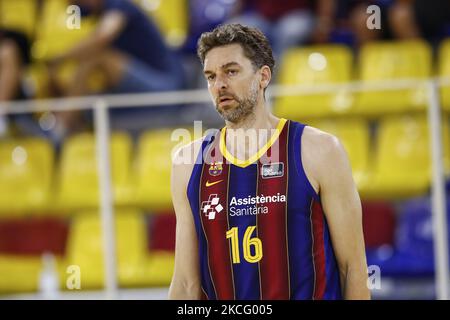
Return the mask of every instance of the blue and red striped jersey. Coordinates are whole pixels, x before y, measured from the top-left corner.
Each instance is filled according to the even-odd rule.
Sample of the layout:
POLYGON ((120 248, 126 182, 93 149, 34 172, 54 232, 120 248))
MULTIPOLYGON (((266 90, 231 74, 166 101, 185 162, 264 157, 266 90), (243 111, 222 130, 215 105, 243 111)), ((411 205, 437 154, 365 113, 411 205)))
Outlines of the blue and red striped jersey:
POLYGON ((341 299, 341 291, 338 268, 326 220, 321 208, 320 199, 307 178, 301 160, 301 139, 305 124, 281 119, 277 128, 267 144, 257 154, 246 161, 240 161, 228 152, 226 146, 226 128, 206 137, 203 142, 187 188, 187 193, 195 224, 198 243, 201 284, 205 299, 341 299))

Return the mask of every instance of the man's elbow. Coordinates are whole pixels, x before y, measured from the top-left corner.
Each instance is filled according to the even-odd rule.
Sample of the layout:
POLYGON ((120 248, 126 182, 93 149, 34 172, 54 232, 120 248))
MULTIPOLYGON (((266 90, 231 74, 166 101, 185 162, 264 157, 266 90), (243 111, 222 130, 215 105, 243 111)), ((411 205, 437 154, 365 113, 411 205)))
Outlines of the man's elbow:
POLYGON ((169 289, 169 300, 197 300, 201 299, 201 288, 199 283, 194 281, 172 281, 171 285, 169 289))
POLYGON ((341 282, 343 286, 343 292, 345 300, 367 300, 371 298, 370 291, 368 285, 368 279, 367 268, 358 263, 354 264, 350 263, 345 265, 340 269, 341 282))

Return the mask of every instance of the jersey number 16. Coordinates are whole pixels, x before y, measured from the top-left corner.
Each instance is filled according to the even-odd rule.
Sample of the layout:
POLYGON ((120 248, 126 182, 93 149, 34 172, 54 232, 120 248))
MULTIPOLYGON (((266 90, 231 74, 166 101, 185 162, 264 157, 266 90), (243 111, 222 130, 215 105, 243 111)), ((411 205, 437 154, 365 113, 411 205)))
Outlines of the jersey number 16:
MULTIPOLYGON (((260 239, 256 237, 251 238, 252 233, 256 228, 256 226, 249 226, 246 230, 243 239, 243 252, 244 258, 247 262, 252 263, 256 263, 260 261, 263 256, 262 243, 260 239), (254 250, 254 254, 252 254, 250 249, 253 245, 254 250)), ((226 232, 226 238, 231 239, 232 259, 233 263, 236 264, 240 263, 239 242, 238 227, 234 227, 226 232)))

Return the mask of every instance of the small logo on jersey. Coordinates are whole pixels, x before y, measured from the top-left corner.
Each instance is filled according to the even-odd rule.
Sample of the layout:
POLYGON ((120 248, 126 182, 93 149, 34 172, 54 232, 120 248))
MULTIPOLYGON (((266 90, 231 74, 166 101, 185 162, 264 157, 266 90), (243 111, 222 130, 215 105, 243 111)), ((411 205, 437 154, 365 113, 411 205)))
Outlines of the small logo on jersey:
POLYGON ((267 179, 271 178, 282 177, 284 174, 284 163, 273 163, 271 164, 266 164, 262 165, 261 170, 261 174, 262 178, 267 179))
POLYGON ((223 169, 223 163, 221 162, 213 162, 210 166, 209 170, 209 174, 213 176, 217 176, 221 174, 223 169))
POLYGON ((205 187, 209 187, 217 184, 223 181, 224 180, 220 180, 212 182, 206 181, 205 185, 207 186, 205 187))
POLYGON ((211 194, 208 199, 207 201, 203 201, 201 206, 201 210, 209 220, 211 220, 215 219, 217 213, 219 213, 224 209, 223 207, 219 202, 219 197, 215 194, 211 194))

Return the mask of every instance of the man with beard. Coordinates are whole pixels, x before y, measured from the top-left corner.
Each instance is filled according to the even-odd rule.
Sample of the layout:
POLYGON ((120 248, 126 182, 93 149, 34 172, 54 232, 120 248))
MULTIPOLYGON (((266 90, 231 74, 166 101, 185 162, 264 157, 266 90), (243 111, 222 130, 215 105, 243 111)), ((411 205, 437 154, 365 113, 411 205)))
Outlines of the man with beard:
POLYGON ((369 299, 370 295, 367 285, 367 269, 361 219, 361 204, 352 176, 351 169, 346 153, 336 137, 300 123, 275 117, 266 107, 265 90, 269 84, 274 66, 272 51, 266 37, 259 30, 237 24, 227 24, 203 34, 198 42, 198 55, 203 65, 209 91, 218 111, 225 121, 225 128, 180 149, 173 159, 172 182, 172 197, 177 218, 175 266, 169 297, 176 299, 369 299), (186 155, 193 155, 195 161, 186 161, 186 155))

